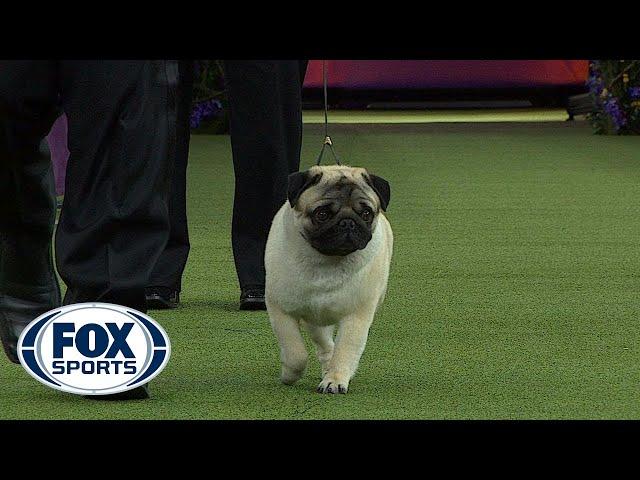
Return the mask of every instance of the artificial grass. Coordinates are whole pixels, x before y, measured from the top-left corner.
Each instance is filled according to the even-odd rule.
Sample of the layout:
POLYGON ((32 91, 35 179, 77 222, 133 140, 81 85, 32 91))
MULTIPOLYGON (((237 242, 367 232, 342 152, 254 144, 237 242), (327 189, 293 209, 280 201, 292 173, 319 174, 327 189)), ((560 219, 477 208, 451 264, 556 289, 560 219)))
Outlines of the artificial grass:
MULTIPOLYGON (((395 232, 395 249, 388 296, 374 323, 359 370, 346 397, 315 394, 320 368, 313 354, 306 376, 292 388, 279 384, 278 349, 265 312, 237 312, 238 292, 229 235, 233 187, 229 140, 226 136, 192 136, 189 176, 188 207, 192 249, 184 280, 181 309, 169 312, 149 312, 167 328, 174 352, 166 370, 152 382, 153 398, 147 401, 98 402, 48 389, 2 357, 0 361, 0 418, 113 419, 365 419, 640 418, 640 349, 640 138, 595 136, 584 122, 529 124, 332 125, 335 147, 345 163, 365 166, 391 181, 392 197, 388 216, 395 232)), ((313 164, 322 140, 321 126, 307 126, 304 140, 303 167, 313 164)))
MULTIPOLYGON (((566 109, 540 108, 511 108, 507 109, 485 109, 433 110, 367 110, 361 111, 339 110, 330 112, 329 116, 331 123, 354 124, 409 124, 413 123, 474 122, 555 122, 567 120, 568 115, 566 109)), ((320 110, 310 110, 303 113, 304 122, 311 124, 324 123, 324 112, 320 110)))

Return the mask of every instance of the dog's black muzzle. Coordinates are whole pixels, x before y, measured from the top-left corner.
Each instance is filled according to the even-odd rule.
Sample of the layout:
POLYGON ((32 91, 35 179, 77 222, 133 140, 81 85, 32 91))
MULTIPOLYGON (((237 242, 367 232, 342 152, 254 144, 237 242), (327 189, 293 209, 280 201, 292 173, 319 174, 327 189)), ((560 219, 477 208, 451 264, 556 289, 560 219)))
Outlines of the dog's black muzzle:
POLYGON ((318 231, 309 236, 309 242, 316 250, 325 255, 334 256, 345 256, 357 250, 364 249, 372 238, 372 235, 368 225, 360 219, 356 219, 349 217, 345 217, 334 222, 333 225, 318 231))

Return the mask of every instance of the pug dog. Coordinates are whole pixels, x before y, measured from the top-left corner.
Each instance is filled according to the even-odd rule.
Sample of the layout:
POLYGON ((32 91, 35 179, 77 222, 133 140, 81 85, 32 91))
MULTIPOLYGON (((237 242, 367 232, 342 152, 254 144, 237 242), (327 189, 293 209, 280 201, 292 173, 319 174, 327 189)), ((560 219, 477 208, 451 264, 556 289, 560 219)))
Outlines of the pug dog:
POLYGON ((317 356, 322 366, 322 380, 316 390, 321 393, 347 393, 350 381, 358 366, 376 310, 382 302, 386 292, 393 246, 392 229, 384 214, 390 202, 390 187, 387 181, 362 168, 335 165, 313 167, 307 171, 291 174, 288 180, 288 199, 274 217, 266 245, 265 260, 266 276, 265 299, 270 321, 280 347, 281 381, 289 386, 301 378, 307 366, 307 354, 300 327, 306 328, 316 349, 317 356), (334 330, 337 325, 337 334, 334 341, 334 330))

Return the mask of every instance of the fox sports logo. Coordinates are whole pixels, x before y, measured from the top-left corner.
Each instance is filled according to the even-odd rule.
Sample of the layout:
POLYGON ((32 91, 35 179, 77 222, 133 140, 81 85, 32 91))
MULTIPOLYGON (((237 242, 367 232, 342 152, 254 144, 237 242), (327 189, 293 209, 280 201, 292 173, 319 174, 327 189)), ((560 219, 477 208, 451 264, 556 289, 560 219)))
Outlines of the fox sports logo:
POLYGON ((170 344, 167 334, 159 324, 145 314, 124 306, 102 303, 84 303, 61 307, 42 315, 29 324, 20 336, 18 350, 21 363, 33 377, 47 386, 70 393, 88 395, 103 395, 123 392, 137 387, 151 380, 163 370, 170 358, 170 344))

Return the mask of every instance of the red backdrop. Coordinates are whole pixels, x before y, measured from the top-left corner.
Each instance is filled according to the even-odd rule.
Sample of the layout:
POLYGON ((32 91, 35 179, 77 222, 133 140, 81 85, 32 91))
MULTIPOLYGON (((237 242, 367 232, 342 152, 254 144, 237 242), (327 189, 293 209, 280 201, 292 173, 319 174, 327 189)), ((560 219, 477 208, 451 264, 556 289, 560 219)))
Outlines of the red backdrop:
MULTIPOLYGON (((588 72, 588 60, 327 60, 327 66, 329 85, 336 88, 357 89, 418 89, 441 88, 509 88, 584 85, 588 72)), ((322 83, 322 64, 318 59, 310 62, 305 82, 305 87, 320 87, 322 83)))

